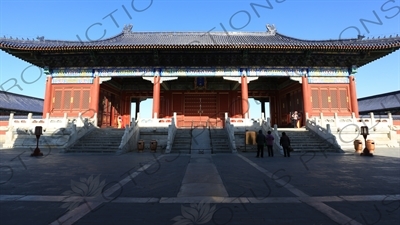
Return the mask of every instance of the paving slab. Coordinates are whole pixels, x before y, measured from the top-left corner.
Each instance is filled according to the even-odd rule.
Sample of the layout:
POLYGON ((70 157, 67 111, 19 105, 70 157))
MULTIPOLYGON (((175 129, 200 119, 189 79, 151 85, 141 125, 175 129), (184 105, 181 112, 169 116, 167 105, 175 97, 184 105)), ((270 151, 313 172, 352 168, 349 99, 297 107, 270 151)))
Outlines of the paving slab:
POLYGON ((254 152, 246 152, 235 154, 155 154, 148 152, 139 153, 135 152, 121 155, 92 153, 62 153, 54 151, 46 151, 45 157, 30 157, 29 150, 23 149, 0 150, 0 224, 141 224, 293 224, 307 225, 312 224, 397 224, 400 219, 400 158, 397 154, 398 149, 376 149, 374 157, 363 157, 351 152, 341 153, 295 153, 288 159, 277 153, 274 157, 255 158, 254 152), (186 196, 178 194, 186 188, 186 196))
POLYGON ((181 188, 177 196, 180 197, 203 196, 228 197, 228 194, 217 169, 213 163, 211 154, 191 154, 191 160, 187 167, 185 175, 183 179, 181 188))

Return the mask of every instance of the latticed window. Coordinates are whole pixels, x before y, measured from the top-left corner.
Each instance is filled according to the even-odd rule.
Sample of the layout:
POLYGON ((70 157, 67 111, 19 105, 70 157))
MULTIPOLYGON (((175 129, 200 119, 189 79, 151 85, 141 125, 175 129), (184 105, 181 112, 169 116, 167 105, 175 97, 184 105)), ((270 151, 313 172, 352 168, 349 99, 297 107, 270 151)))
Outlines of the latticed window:
POLYGON ((343 109, 349 110, 348 98, 347 91, 346 89, 340 89, 339 92, 339 98, 340 104, 340 108, 343 109))
POLYGON ((331 108, 337 108, 335 109, 339 108, 339 106, 337 96, 337 89, 330 89, 330 96, 331 104, 331 108))
POLYGON ((61 109, 62 101, 62 90, 55 90, 54 93, 53 103, 53 107, 55 110, 59 110, 61 109))
POLYGON ((81 109, 85 110, 89 109, 90 99, 90 90, 83 90, 82 92, 82 96, 81 100, 82 104, 81 109))
POLYGON ((313 89, 312 92, 312 106, 314 109, 318 109, 319 107, 319 94, 318 89, 313 89))
POLYGON ((328 90, 326 89, 321 89, 321 103, 322 107, 320 108, 329 108, 329 101, 328 90))
POLYGON ((69 90, 67 91, 66 89, 64 92, 63 105, 63 109, 70 109, 71 101, 71 91, 69 90))
POLYGON ((80 105, 81 97, 80 99, 81 91, 79 90, 74 90, 73 93, 73 103, 72 105, 73 109, 79 109, 80 105))

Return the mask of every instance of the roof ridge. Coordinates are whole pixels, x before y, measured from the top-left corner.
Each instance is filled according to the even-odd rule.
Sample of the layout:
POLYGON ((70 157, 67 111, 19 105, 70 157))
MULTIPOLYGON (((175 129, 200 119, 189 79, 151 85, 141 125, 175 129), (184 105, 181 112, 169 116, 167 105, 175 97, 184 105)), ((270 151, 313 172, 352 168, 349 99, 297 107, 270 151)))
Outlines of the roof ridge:
POLYGON ((367 100, 372 98, 381 97, 388 96, 396 94, 400 94, 400 91, 391 91, 393 92, 389 92, 373 95, 360 98, 358 98, 358 101, 363 100, 367 100))
POLYGON ((30 96, 26 95, 19 94, 5 91, 0 91, 0 94, 11 95, 22 97, 34 99, 39 100, 43 100, 45 99, 30 96))

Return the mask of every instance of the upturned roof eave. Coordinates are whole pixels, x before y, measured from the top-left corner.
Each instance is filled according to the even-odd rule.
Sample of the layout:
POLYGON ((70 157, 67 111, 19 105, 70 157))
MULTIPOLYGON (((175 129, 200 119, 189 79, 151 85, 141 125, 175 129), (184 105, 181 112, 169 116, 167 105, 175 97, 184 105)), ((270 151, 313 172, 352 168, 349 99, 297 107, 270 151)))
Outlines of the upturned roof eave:
MULTIPOLYGON (((210 36, 215 35, 214 38, 219 37, 229 37, 228 39, 220 40, 222 43, 215 43, 190 44, 194 42, 189 42, 183 44, 176 41, 178 43, 151 43, 153 37, 157 37, 159 42, 172 42, 167 37, 174 36, 188 40, 192 38, 197 38, 201 39, 205 34, 204 32, 122 32, 110 38, 94 41, 75 41, 47 40, 42 37, 38 37, 39 41, 23 40, 19 40, 4 38, 0 38, 0 48, 24 51, 66 51, 87 50, 91 51, 96 50, 111 50, 162 49, 253 49, 276 50, 358 50, 370 50, 390 48, 400 48, 400 37, 395 37, 372 39, 353 39, 309 40, 295 38, 278 33, 270 34, 263 32, 234 32, 228 35, 224 32, 211 32, 210 36), (145 39, 150 43, 131 43, 137 41, 134 35, 145 35, 145 39), (193 35, 188 39, 186 35, 193 35), (229 43, 231 41, 236 43, 229 43)), ((143 36, 138 38, 143 41, 143 36)))
POLYGON ((366 51, 400 49, 400 42, 396 45, 375 45, 365 46, 361 45, 355 46, 331 45, 321 45, 317 46, 301 45, 287 45, 283 44, 279 45, 262 45, 252 44, 212 45, 119 45, 97 46, 48 46, 44 47, 40 46, 25 47, 21 46, 10 46, 0 43, 0 48, 5 51, 10 50, 24 51, 28 52, 32 51, 49 52, 63 52, 67 51, 71 52, 76 51, 95 51, 126 50, 170 50, 174 49, 179 50, 224 50, 222 49, 231 50, 244 50, 248 49, 257 50, 276 50, 281 51, 296 50, 294 51, 303 50, 311 50, 315 51, 319 50, 326 51, 366 51))

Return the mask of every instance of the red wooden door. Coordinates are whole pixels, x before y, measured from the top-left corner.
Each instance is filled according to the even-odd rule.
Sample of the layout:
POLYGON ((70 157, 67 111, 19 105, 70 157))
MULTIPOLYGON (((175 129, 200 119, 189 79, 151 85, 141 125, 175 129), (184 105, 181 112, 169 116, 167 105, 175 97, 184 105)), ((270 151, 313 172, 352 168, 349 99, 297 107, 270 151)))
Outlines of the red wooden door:
POLYGON ((106 127, 111 126, 111 102, 109 99, 108 95, 105 93, 101 93, 100 97, 101 101, 100 102, 101 104, 99 108, 100 109, 101 117, 101 121, 99 121, 100 126, 102 127, 106 127))

